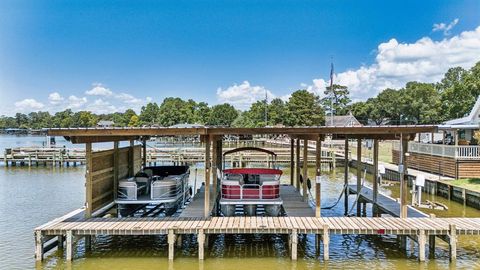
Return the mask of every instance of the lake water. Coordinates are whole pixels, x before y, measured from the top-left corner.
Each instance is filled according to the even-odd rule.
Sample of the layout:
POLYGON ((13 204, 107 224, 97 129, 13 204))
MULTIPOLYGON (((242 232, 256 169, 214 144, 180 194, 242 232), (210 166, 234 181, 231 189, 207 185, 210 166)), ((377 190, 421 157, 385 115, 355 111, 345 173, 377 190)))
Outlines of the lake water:
MULTIPOLYGON (((148 237, 122 237, 102 236, 95 239, 91 250, 86 253, 81 239, 75 254, 75 260, 71 263, 65 263, 62 253, 56 252, 47 255, 42 263, 34 263, 34 242, 33 231, 35 227, 82 206, 84 201, 84 178, 85 170, 83 166, 66 168, 42 167, 5 167, 0 163, 0 269, 164 269, 253 269, 412 269, 480 269, 480 237, 460 237, 458 245, 458 258, 455 264, 449 264, 448 245, 437 239, 436 255, 435 259, 429 259, 424 263, 417 263, 417 245, 409 245, 407 251, 399 249, 394 236, 372 236, 332 235, 330 246, 330 261, 325 263, 322 258, 322 253, 316 250, 313 236, 300 237, 298 261, 293 263, 289 257, 286 238, 276 235, 231 235, 214 237, 206 251, 206 260, 200 263, 197 258, 197 246, 194 238, 184 237, 182 248, 177 250, 174 262, 168 262, 166 240, 164 236, 148 237)), ((338 168, 336 172, 329 172, 329 182, 322 184, 322 205, 327 206, 335 203, 343 186, 343 168, 338 168)), ((432 211, 438 216, 457 216, 480 217, 480 211, 424 193, 423 198, 439 201, 449 206, 448 212, 432 211)), ((40 145, 44 138, 30 137, 0 136, 0 147, 40 145)), ((324 216, 343 216, 343 201, 334 209, 321 211, 324 216)), ((203 169, 199 165, 196 174, 193 166, 191 170, 191 178, 192 184, 197 174, 197 184, 201 183, 203 176, 203 169)), ((398 186, 381 188, 382 192, 398 197, 398 186)), ((283 181, 289 182, 289 170, 285 169, 283 181)), ((365 185, 371 185, 370 178, 365 185)), ((352 195, 350 203, 355 199, 352 195)))

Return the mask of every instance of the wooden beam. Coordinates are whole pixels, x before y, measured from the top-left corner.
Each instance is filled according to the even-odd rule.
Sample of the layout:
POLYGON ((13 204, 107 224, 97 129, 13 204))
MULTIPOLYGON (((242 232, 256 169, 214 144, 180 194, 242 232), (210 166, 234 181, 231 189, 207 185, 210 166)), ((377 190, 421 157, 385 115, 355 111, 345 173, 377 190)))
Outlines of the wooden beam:
POLYGON ((401 155, 400 160, 400 195, 400 207, 401 205, 400 213, 400 217, 403 218, 407 218, 408 212, 407 198, 408 194, 408 187, 407 182, 408 184, 407 163, 407 159, 406 154, 408 150, 408 140, 402 138, 401 141, 401 150, 403 150, 398 153, 401 155))
POLYGON ((87 143, 86 146, 86 185, 85 183, 86 188, 86 192, 85 217, 87 218, 91 217, 93 204, 93 195, 92 191, 93 187, 93 177, 92 173, 93 168, 92 155, 92 143, 87 143))
POLYGON ((139 136, 74 136, 70 137, 65 135, 65 139, 69 141, 74 144, 93 143, 107 142, 122 141, 127 141, 139 139, 139 136))
POLYGON ((297 187, 297 191, 300 191, 301 186, 300 179, 300 141, 299 139, 296 139, 296 145, 295 156, 296 160, 295 164, 295 170, 297 187))
POLYGON ((326 126, 312 127, 280 127, 258 128, 233 128, 211 127, 187 128, 166 128, 162 127, 134 128, 78 128, 56 129, 48 129, 48 136, 76 136, 81 137, 104 136, 165 136, 188 135, 244 135, 267 134, 302 135, 327 134, 341 134, 345 135, 362 134, 366 135, 371 134, 382 134, 386 135, 397 134, 409 134, 436 132, 439 127, 432 125, 406 125, 402 126, 372 126, 350 127, 330 127, 326 126))
MULTIPOLYGON (((357 194, 359 194, 361 193, 362 181, 362 171, 363 167, 362 158, 362 141, 361 139, 357 139, 357 194)), ((357 201, 357 216, 361 216, 361 206, 360 202, 357 201)))
POLYGON ((454 262, 455 261, 457 256, 457 252, 456 247, 457 249, 457 240, 456 225, 454 224, 450 224, 449 227, 449 245, 450 257, 450 261, 454 262))
POLYGON ((320 136, 318 136, 316 142, 316 169, 315 188, 315 192, 316 196, 315 200, 316 204, 316 208, 315 215, 317 218, 321 217, 321 180, 320 182, 321 176, 321 144, 322 142, 320 136))
POLYGON ((217 168, 218 162, 217 164, 218 154, 218 142, 215 137, 212 137, 212 162, 211 169, 212 173, 212 177, 213 191, 212 195, 215 197, 217 193, 217 176, 218 178, 217 172, 217 168))
POLYGON ((114 172, 113 170, 114 176, 114 183, 113 187, 114 191, 114 199, 117 199, 118 182, 119 178, 119 142, 117 141, 115 142, 114 143, 114 162, 113 167, 114 165, 114 172))
POLYGON ((308 141, 309 140, 305 139, 303 141, 303 173, 302 171, 303 177, 303 198, 306 203, 308 200, 308 189, 307 185, 308 173, 308 141))
POLYGON ((130 146, 128 151, 129 151, 128 169, 128 176, 130 177, 134 176, 134 144, 134 140, 130 140, 130 146))
POLYGON ((295 141, 292 137, 292 139, 290 139, 290 185, 294 186, 294 170, 295 166, 294 159, 294 155, 295 141))
POLYGON ((205 143, 205 183, 204 204, 204 217, 206 218, 210 216, 210 173, 211 167, 210 154, 210 150, 211 142, 209 137, 208 139, 205 143))
POLYGON ((146 139, 144 138, 142 138, 142 164, 145 168, 147 165, 147 148, 146 139))
POLYGON ((344 184, 345 188, 344 193, 344 210, 346 216, 348 214, 349 206, 348 199, 349 191, 348 187, 349 177, 349 143, 348 138, 345 139, 344 154, 344 184))
POLYGON ((379 143, 377 139, 374 139, 373 144, 373 168, 374 172, 373 191, 373 200, 375 204, 377 202, 378 188, 378 165, 379 147, 379 143))

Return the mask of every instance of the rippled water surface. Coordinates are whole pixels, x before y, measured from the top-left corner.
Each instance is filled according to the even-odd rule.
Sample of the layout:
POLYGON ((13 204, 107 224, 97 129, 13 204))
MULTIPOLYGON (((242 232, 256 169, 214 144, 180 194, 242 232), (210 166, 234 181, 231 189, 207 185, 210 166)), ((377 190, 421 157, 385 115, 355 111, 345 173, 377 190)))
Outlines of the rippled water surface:
MULTIPOLYGON (((480 269, 480 237, 459 237, 458 259, 454 265, 449 263, 448 246, 438 239, 434 259, 430 258, 424 263, 417 263, 417 246, 410 242, 406 251, 399 248, 395 236, 368 236, 332 235, 330 246, 330 262, 323 262, 322 251, 316 250, 314 235, 299 236, 299 258, 297 262, 290 261, 286 236, 274 235, 222 235, 211 237, 204 262, 199 263, 195 236, 183 237, 182 248, 176 248, 175 259, 171 264, 167 259, 167 242, 164 236, 124 237, 100 236, 95 238, 92 249, 86 253, 82 239, 79 240, 75 254, 75 260, 71 263, 65 263, 62 252, 56 251, 47 255, 42 263, 35 263, 33 228, 83 205, 84 197, 84 167, 57 168, 47 167, 30 168, 24 167, 5 167, 0 163, 0 269, 148 269, 219 269, 299 269, 480 269)), ((336 201, 343 186, 343 168, 338 168, 322 186, 322 205, 331 205, 336 201)), ((449 212, 433 211, 438 216, 459 216, 480 217, 480 211, 440 198, 424 194, 424 199, 436 200, 449 205, 449 212)), ((321 211, 324 216, 340 216, 344 213, 343 200, 334 209, 321 211)), ((203 173, 199 165, 197 172, 192 167, 191 178, 192 184, 197 174, 197 186, 201 181, 203 173)), ((380 189, 385 193, 398 198, 398 186, 393 186, 380 189)), ((289 182, 289 172, 286 168, 283 182, 289 182)), ((351 195, 350 202, 355 199, 351 195)))

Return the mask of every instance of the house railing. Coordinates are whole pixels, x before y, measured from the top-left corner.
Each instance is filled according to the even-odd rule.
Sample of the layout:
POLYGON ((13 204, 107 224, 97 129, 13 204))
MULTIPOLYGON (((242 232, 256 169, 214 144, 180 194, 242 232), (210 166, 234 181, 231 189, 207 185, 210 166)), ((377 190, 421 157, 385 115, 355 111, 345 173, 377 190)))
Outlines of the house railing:
MULTIPOLYGON (((465 146, 461 145, 457 146, 451 145, 433 144, 413 142, 409 142, 408 148, 408 152, 424 154, 436 156, 452 158, 456 159, 473 160, 480 160, 480 146, 465 146)), ((400 150, 399 142, 394 142, 393 147, 394 150, 400 150)))

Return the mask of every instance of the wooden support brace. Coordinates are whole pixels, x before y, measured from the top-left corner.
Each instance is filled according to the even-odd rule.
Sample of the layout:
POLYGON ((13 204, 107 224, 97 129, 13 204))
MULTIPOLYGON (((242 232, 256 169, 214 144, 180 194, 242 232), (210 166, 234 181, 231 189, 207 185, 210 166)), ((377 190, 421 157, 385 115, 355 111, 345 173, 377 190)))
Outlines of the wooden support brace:
POLYGON ((323 227, 323 256, 325 261, 328 261, 329 259, 329 240, 330 242, 329 233, 329 229, 328 225, 324 224, 323 227))
POLYGON ((35 231, 35 257, 36 261, 42 261, 43 259, 44 252, 43 247, 43 235, 41 231, 35 231))
POLYGON ((298 238, 298 234, 296 229, 293 229, 290 238, 291 236, 291 259, 295 261, 297 260, 297 252, 298 238))
POLYGON ((308 202, 308 188, 307 184, 308 174, 308 140, 304 138, 303 143, 303 187, 302 186, 303 194, 303 198, 305 202, 308 202))
POLYGON ((182 245, 182 235, 180 234, 176 236, 176 245, 179 249, 182 245))
POLYGON ((436 246, 435 239, 435 235, 429 235, 429 253, 432 258, 434 257, 435 253, 435 244, 436 246))
POLYGON ((85 250, 87 251, 91 250, 91 236, 89 235, 85 235, 84 239, 85 243, 85 250))
POLYGON ((64 235, 58 235, 58 250, 63 250, 64 246, 64 235))
POLYGON ((454 224, 450 224, 449 227, 449 243, 450 257, 450 261, 455 261, 457 256, 457 244, 456 225, 454 224))
POLYGON ((203 229, 200 229, 197 236, 198 248, 198 252, 199 260, 204 260, 204 251, 205 235, 203 229))
POLYGON ((417 243, 418 241, 418 250, 419 254, 418 257, 419 261, 424 262, 425 260, 425 253, 426 237, 425 230, 420 230, 418 236, 417 243))
POLYGON ((70 230, 69 229, 66 233, 66 260, 68 261, 72 261, 73 259, 73 251, 74 245, 73 232, 70 230))
POLYGON ((170 229, 168 232, 168 258, 169 260, 173 260, 174 258, 174 251, 175 239, 175 235, 174 230, 170 229))

